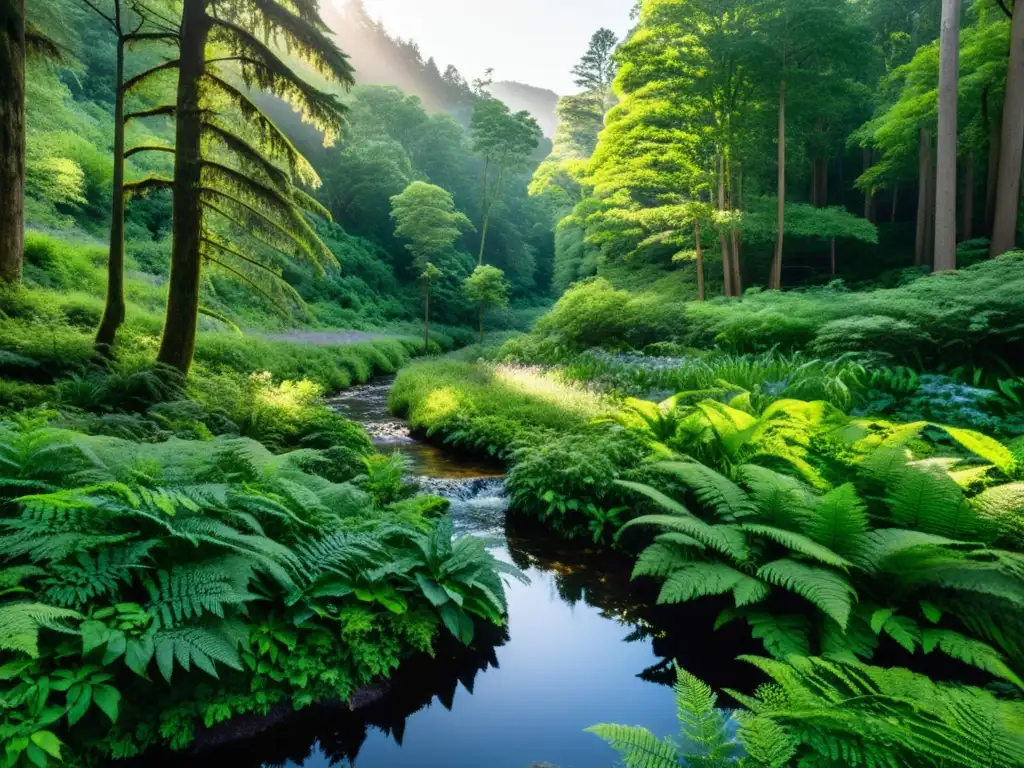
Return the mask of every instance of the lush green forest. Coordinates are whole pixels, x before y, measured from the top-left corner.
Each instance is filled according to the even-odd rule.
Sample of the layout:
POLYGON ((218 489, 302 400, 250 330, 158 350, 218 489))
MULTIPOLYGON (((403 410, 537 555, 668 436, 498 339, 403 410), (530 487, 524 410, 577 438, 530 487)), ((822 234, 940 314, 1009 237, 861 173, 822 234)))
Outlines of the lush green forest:
MULTIPOLYGON (((564 602, 600 607, 602 620, 631 625, 630 642, 720 632, 759 684, 737 689, 733 668, 666 666, 655 682, 674 684, 680 734, 603 723, 589 729, 629 766, 1024 766, 1024 251, 1020 251, 1024 123, 1024 0, 642 0, 622 7, 625 35, 598 28, 571 71, 574 94, 440 65, 353 0, 0 0, 0 766, 93 765, 181 753, 238 722, 267 722, 339 702, 353 718, 405 670, 480 654, 497 630, 508 644, 541 628, 517 621, 507 596, 530 581, 509 561, 553 577, 564 602), (497 541, 465 512, 466 499, 503 472, 497 541), (585 560, 594 580, 572 598, 573 557, 585 560), (614 582, 629 607, 600 603, 601 590, 614 582), (389 417, 372 412, 373 387, 386 387, 389 417), (347 390, 365 409, 345 412, 333 397, 347 390), (545 571, 536 552, 551 545, 561 554, 545 571)), ((594 657, 587 677, 616 684, 623 671, 594 657)), ((575 652, 552 633, 543 640, 566 660, 575 652)))

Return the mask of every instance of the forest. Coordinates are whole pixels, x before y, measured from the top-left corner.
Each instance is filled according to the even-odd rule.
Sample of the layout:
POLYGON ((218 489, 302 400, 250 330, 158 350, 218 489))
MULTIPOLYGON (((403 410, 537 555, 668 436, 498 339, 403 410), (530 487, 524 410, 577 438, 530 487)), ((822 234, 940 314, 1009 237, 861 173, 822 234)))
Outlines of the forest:
MULTIPOLYGON (((566 767, 817 766, 1013 768, 1024 761, 1024 0, 618 0, 619 31, 599 25, 596 5, 566 0, 575 29, 558 29, 559 51, 529 40, 488 39, 540 62, 577 61, 539 83, 488 66, 460 73, 472 41, 426 52, 373 0, 0 0, 0 768, 126 765, 566 767)), ((498 16, 497 3, 467 15, 448 0, 422 0, 436 24, 473 27, 498 16)))

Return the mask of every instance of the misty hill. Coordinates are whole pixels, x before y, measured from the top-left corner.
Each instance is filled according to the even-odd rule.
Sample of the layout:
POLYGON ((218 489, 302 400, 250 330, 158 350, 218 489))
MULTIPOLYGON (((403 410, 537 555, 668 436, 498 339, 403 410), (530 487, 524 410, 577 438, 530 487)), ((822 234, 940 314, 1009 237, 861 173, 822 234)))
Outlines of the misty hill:
MULTIPOLYGON (((330 4, 323 8, 324 19, 334 32, 340 47, 350 58, 356 69, 357 83, 372 85, 396 85, 408 94, 419 96, 427 110, 433 112, 446 111, 467 125, 475 97, 467 81, 455 67, 449 65, 442 74, 433 57, 425 59, 416 42, 391 36, 382 24, 370 18, 361 0, 351 0, 346 5, 330 4)), ((559 97, 554 92, 515 82, 496 82, 489 88, 494 96, 505 102, 513 111, 528 110, 537 120, 546 136, 553 137, 557 122, 554 110, 559 97)))
POLYGON ((536 118, 545 135, 550 138, 554 136, 558 121, 556 113, 556 108, 559 98, 558 94, 550 90, 516 82, 500 81, 492 84, 489 89, 494 96, 504 102, 514 111, 526 110, 536 118))

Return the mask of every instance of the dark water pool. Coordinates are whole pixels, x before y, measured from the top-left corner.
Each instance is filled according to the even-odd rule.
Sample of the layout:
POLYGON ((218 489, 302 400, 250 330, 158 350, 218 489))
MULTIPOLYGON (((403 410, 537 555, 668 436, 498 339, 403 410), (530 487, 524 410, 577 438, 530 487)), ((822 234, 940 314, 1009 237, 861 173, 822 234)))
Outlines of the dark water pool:
POLYGON ((381 450, 403 452, 424 489, 450 499, 457 532, 489 535, 501 543, 495 554, 521 567, 531 579, 529 586, 513 582, 508 588, 509 626, 477 638, 472 649, 446 648, 434 659, 420 659, 405 666, 391 683, 392 694, 355 715, 341 708, 318 708, 299 714, 259 736, 207 754, 189 765, 247 766, 280 765, 319 768, 354 765, 363 768, 521 768, 551 764, 563 768, 613 768, 619 756, 584 728, 602 721, 645 726, 660 736, 679 733, 671 687, 673 658, 716 685, 746 687, 741 680, 709 674, 715 670, 736 668, 728 662, 737 654, 728 637, 709 634, 714 616, 647 606, 628 581, 629 561, 577 546, 562 549, 542 534, 509 531, 500 466, 466 459, 414 439, 402 422, 387 414, 386 401, 390 381, 382 380, 348 391, 331 402, 339 412, 363 424, 381 450))

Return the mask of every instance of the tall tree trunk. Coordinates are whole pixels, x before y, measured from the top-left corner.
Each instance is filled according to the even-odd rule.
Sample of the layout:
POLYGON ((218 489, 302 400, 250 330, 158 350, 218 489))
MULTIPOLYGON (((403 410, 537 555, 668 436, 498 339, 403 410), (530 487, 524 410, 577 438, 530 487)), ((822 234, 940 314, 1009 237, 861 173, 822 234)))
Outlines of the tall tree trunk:
POLYGON ((834 277, 837 271, 836 266, 836 238, 832 237, 830 240, 830 259, 831 275, 834 277))
POLYGON ((964 163, 962 214, 962 223, 961 238, 963 242, 973 239, 974 197, 975 177, 975 160, 974 151, 967 153, 964 163))
POLYGON ((505 171, 504 167, 500 167, 496 186, 494 191, 490 192, 487 187, 487 171, 490 161, 488 160, 485 165, 484 182, 484 203, 480 247, 478 258, 478 266, 483 266, 486 240, 489 226, 489 221, 492 208, 495 200, 503 185, 504 175, 505 171))
POLYGON ((116 83, 114 120, 113 181, 106 303, 95 341, 97 347, 108 353, 114 347, 117 332, 125 318, 124 275, 124 210, 125 206, 124 179, 125 128, 124 119, 124 88, 125 42, 120 32, 120 2, 115 2, 116 25, 119 37, 116 54, 116 83))
MULTIPOLYGON (((723 268, 724 296, 733 296, 730 248, 727 233, 723 230, 719 230, 722 262, 723 268)), ((718 193, 718 206, 720 211, 726 211, 725 196, 724 155, 718 155, 718 174, 719 178, 718 193)))
POLYGON ((484 252, 485 246, 489 225, 489 211, 484 213, 481 231, 481 238, 478 259, 478 266, 483 266, 484 252))
POLYGON ((171 271, 165 324, 158 360, 187 374, 193 358, 196 340, 200 297, 202 216, 201 193, 202 161, 201 140, 200 81, 205 69, 205 53, 212 22, 206 14, 206 0, 184 0, 181 28, 179 71, 176 108, 176 148, 173 190, 171 271))
POLYGON ((959 33, 961 9, 961 0, 943 0, 940 45, 940 70, 938 118, 937 155, 935 192, 936 200, 934 246, 934 268, 936 272, 956 270, 957 196, 957 127, 959 64, 959 33))
POLYGON ((915 251, 915 265, 920 266, 931 261, 931 253, 928 246, 930 215, 929 204, 931 196, 930 190, 932 174, 932 151, 931 138, 927 129, 923 127, 919 129, 919 193, 916 228, 915 251))
POLYGON ((733 270, 732 285, 735 297, 743 297, 743 282, 741 266, 741 255, 742 237, 741 233, 738 229, 734 229, 732 233, 732 264, 733 270))
POLYGON ((784 243, 785 213, 786 183, 786 81, 784 76, 780 81, 779 92, 778 154, 777 203, 777 236, 769 287, 775 290, 781 290, 781 277, 784 243))
POLYGON ((481 306, 478 309, 479 341, 481 344, 484 339, 484 327, 483 310, 481 306))
POLYGON ((429 353, 429 342, 430 320, 430 283, 425 281, 424 283, 425 303, 424 315, 425 321, 425 345, 424 350, 425 354, 429 353))
POLYGON ((896 220, 898 208, 899 196, 899 190, 900 186, 898 181, 893 184, 892 208, 891 215, 891 221, 893 224, 896 220))
POLYGON ((1017 224, 1020 201, 1020 177, 1024 135, 1024 0, 1015 0, 1011 34, 1011 45, 1004 103, 993 227, 990 255, 994 257, 1014 248, 1016 244, 1017 224))
POLYGON ((991 114, 990 109, 989 92, 987 88, 982 92, 982 111, 988 134, 988 159, 986 177, 984 236, 991 236, 994 221, 996 190, 997 186, 1000 154, 1001 126, 1001 117, 991 114))
POLYGON ((813 204, 817 207, 826 207, 828 204, 828 160, 826 156, 816 157, 814 163, 814 179, 815 191, 813 204))
POLYGON ((694 222, 695 232, 697 272, 698 294, 698 301, 705 301, 705 284, 704 271, 703 252, 701 240, 701 231, 699 218, 695 218, 694 222))
POLYGON ((0 0, 0 96, 0 281, 21 282, 24 253, 24 199, 26 134, 25 111, 26 104, 25 79, 25 0, 0 0))

